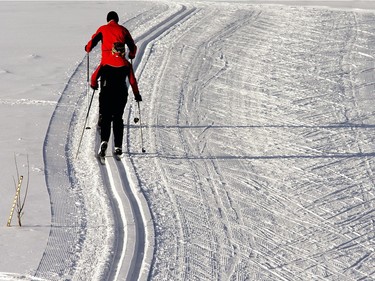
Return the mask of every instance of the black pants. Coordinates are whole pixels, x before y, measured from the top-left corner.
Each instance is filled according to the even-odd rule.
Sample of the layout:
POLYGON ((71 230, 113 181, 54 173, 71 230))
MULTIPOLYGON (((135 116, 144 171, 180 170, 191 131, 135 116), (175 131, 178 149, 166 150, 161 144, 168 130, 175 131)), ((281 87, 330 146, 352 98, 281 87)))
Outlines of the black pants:
POLYGON ((111 125, 113 121, 113 131, 115 147, 122 147, 124 126, 123 119, 122 120, 125 106, 127 102, 128 93, 126 83, 127 70, 126 67, 113 67, 106 65, 100 68, 101 90, 99 97, 99 112, 101 116, 101 141, 109 141, 111 130, 111 125))

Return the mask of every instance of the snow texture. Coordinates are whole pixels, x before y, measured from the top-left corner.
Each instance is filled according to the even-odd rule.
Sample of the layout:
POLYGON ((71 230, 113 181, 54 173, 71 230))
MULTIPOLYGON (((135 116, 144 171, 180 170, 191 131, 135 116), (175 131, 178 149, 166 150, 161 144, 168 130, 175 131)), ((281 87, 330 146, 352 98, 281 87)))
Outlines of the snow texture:
MULTIPOLYGON (((45 46, 36 46, 35 50, 20 46, 9 51, 9 42, 0 42, 0 48, 9 52, 0 63, 0 82, 4 87, 0 97, 0 113, 5 121, 2 125, 3 169, 0 219, 6 223, 14 194, 13 187, 14 161, 18 162, 22 173, 30 169, 30 191, 23 220, 25 226, 0 227, 0 280, 151 280, 375 280, 374 135, 375 113, 372 102, 374 90, 375 16, 372 3, 365 1, 264 1, 233 2, 125 2, 117 5, 121 16, 138 44, 139 52, 134 63, 140 90, 144 100, 141 104, 141 124, 132 122, 140 113, 130 90, 125 119, 124 156, 119 162, 112 157, 112 143, 104 166, 94 157, 100 141, 96 129, 98 101, 95 93, 88 120, 89 130, 85 130, 84 123, 91 94, 86 82, 87 57, 81 57, 86 38, 74 43, 73 59, 53 59, 57 52, 67 56, 64 45, 51 52, 43 52, 45 46), (82 129, 84 133, 79 153, 76 158, 82 129), (25 166, 26 153, 30 158, 30 167, 25 166), (21 80, 26 72, 28 81, 21 80)), ((10 25, 10 34, 22 42, 13 31, 29 20, 31 11, 46 12, 58 8, 67 11, 90 7, 92 14, 104 16, 112 4, 52 2, 33 4, 7 2, 0 9, 1 21, 8 21, 16 8, 19 25, 10 25)), ((91 35, 99 24, 92 19, 71 36, 91 35)), ((101 58, 98 46, 90 55, 89 68, 92 72, 101 58)), ((42 36, 33 33, 33 39, 38 43, 42 36)))

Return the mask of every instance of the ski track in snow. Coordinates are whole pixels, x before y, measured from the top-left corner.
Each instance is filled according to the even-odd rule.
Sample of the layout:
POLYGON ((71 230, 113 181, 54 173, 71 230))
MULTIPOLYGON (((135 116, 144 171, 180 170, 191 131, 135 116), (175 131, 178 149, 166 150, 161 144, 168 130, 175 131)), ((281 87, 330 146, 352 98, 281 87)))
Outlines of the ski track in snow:
POLYGON ((374 87, 373 56, 375 45, 373 29, 375 24, 374 14, 309 8, 210 3, 185 22, 160 38, 150 48, 150 56, 139 78, 142 91, 151 94, 150 106, 144 109, 146 127, 147 155, 135 153, 139 139, 134 126, 128 128, 128 152, 151 210, 155 225, 155 254, 151 272, 151 280, 371 280, 375 279, 374 236, 374 111, 371 106, 374 87))
MULTIPOLYGON (((45 278, 49 280, 133 280, 139 276, 140 280, 145 280, 148 275, 148 259, 152 258, 152 251, 143 248, 150 245, 152 250, 153 240, 146 243, 145 238, 152 239, 154 233, 147 233, 147 237, 144 233, 132 232, 133 224, 144 232, 145 225, 140 222, 143 218, 138 210, 139 215, 135 214, 137 203, 142 207, 142 198, 136 199, 139 195, 133 195, 132 191, 120 190, 132 188, 127 180, 127 174, 123 165, 107 165, 99 170, 94 152, 96 148, 95 140, 96 136, 95 129, 87 132, 80 153, 79 160, 75 158, 81 131, 83 116, 87 111, 85 99, 87 91, 85 82, 86 68, 86 59, 84 59, 71 77, 57 105, 50 123, 44 145, 44 155, 46 170, 46 179, 51 201, 52 222, 50 235, 47 246, 39 266, 35 274, 36 278, 45 278), (128 194, 121 196, 119 192, 128 194)), ((173 24, 165 20, 175 13, 180 15, 184 10, 183 6, 161 4, 129 21, 126 26, 135 26, 133 36, 150 33, 145 27, 156 26, 163 27, 163 22, 166 27, 173 24)), ((99 62, 101 51, 97 48, 90 56, 90 69, 94 69, 99 62)), ((92 107, 90 123, 96 123, 98 102, 95 98, 92 107)), ((152 231, 152 226, 148 221, 146 230, 152 231)), ((148 212, 143 211, 143 216, 148 212)), ((144 202, 144 208, 148 208, 144 202)))
MULTIPOLYGON (((48 244, 34 279, 63 280, 108 280, 116 271, 121 273, 123 249, 133 222, 123 221, 108 181, 116 174, 129 186, 144 220, 145 207, 150 209, 152 221, 145 221, 145 242, 155 248, 145 249, 153 260, 135 262, 141 276, 154 280, 374 280, 374 222, 374 130, 375 119, 371 95, 374 91, 374 71, 373 54, 375 50, 375 14, 284 6, 213 3, 206 5, 198 2, 193 10, 166 32, 156 34, 151 43, 142 47, 142 61, 136 62, 139 85, 145 100, 142 104, 146 153, 140 153, 139 125, 130 124, 138 109, 129 102, 126 132, 127 156, 118 164, 108 158, 109 179, 101 178, 106 172, 97 163, 94 155, 97 144, 95 128, 86 132, 79 160, 74 159, 86 111, 86 67, 84 59, 71 78, 58 103, 50 124, 44 147, 46 178, 51 200, 52 222, 48 244)), ((181 9, 180 5, 158 5, 153 9, 127 22, 136 39, 181 9)), ((101 54, 97 48, 90 56, 90 70, 95 68, 101 54)), ((98 104, 95 98, 88 124, 96 124, 98 104)))

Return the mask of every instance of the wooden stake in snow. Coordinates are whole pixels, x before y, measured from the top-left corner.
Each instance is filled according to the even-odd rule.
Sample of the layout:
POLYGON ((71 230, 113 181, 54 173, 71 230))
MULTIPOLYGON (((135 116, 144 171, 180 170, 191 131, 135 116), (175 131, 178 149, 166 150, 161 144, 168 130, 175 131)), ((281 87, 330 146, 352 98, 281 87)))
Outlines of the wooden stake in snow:
POLYGON ((18 185, 16 191, 16 192, 13 203, 10 214, 7 224, 8 227, 12 226, 11 225, 11 221, 13 216, 14 210, 17 204, 20 193, 22 183, 23 179, 23 178, 22 174, 19 178, 18 185))

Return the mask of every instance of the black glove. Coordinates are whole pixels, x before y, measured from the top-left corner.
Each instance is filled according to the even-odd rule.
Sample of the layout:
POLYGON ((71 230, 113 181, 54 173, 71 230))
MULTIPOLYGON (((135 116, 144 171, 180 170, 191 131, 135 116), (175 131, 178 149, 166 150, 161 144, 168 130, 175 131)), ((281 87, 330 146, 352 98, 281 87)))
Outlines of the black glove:
POLYGON ((98 90, 99 86, 98 87, 98 82, 96 81, 91 81, 90 86, 93 90, 98 90))
POLYGON ((142 100, 142 96, 138 93, 136 94, 135 95, 135 99, 137 102, 141 102, 142 100))

